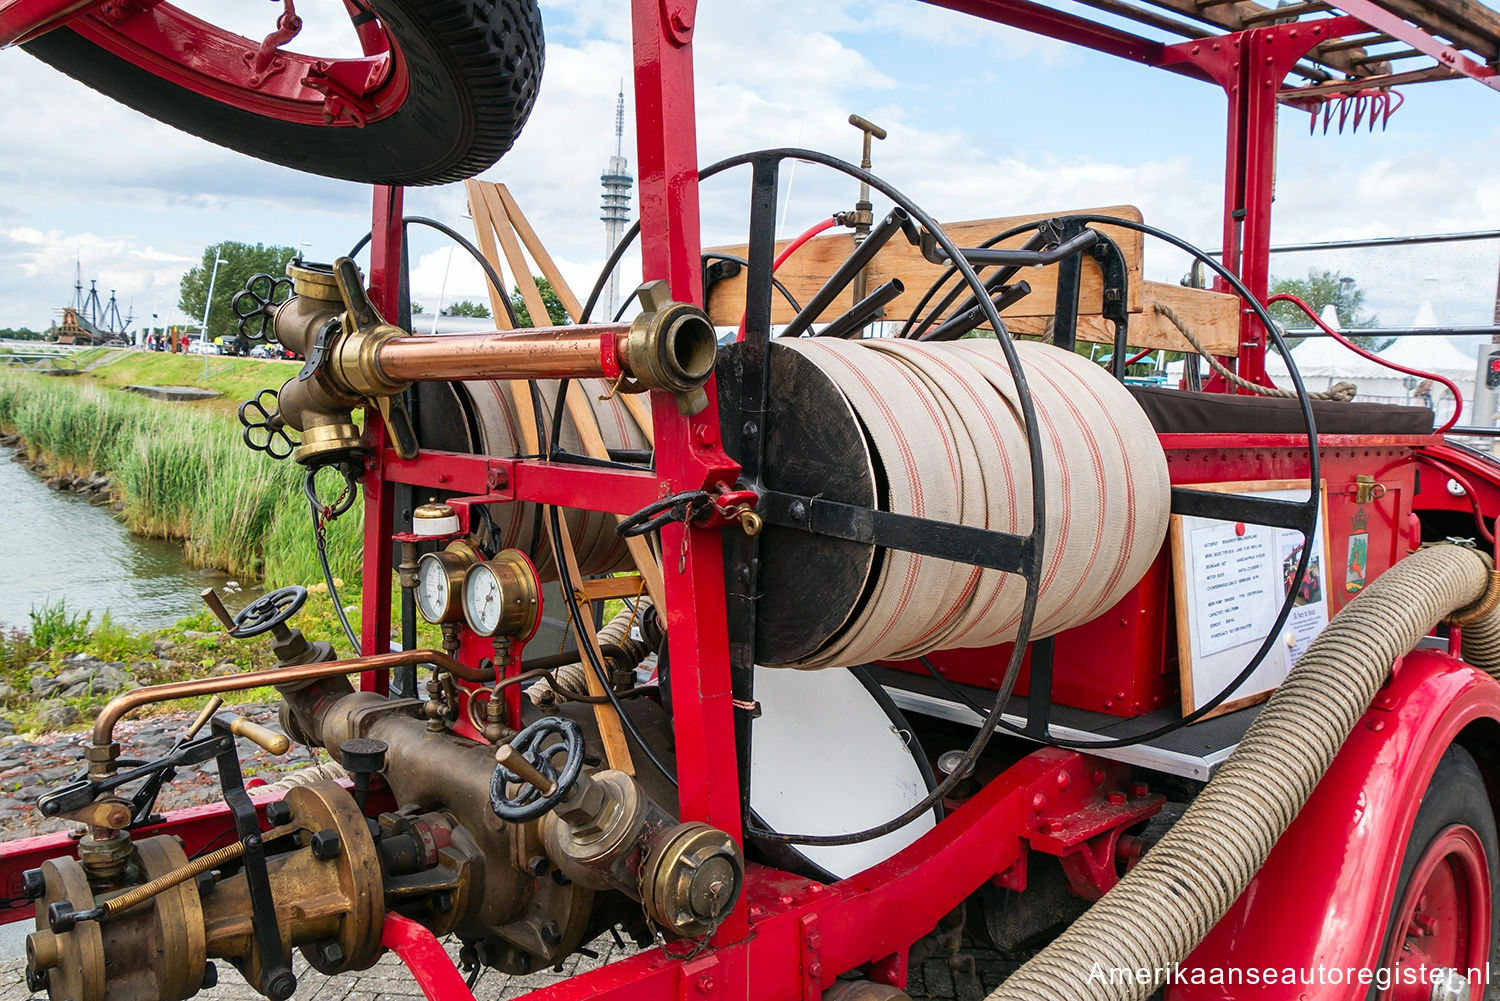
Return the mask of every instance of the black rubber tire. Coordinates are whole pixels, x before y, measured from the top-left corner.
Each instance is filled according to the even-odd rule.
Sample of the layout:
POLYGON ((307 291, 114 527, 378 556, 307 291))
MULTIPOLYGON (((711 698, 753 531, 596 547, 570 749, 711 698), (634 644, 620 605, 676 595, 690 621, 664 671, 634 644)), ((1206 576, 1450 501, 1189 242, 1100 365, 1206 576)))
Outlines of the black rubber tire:
POLYGON ((473 176, 496 162, 514 144, 535 102, 544 63, 543 31, 536 0, 369 0, 407 61, 411 85, 405 103, 392 114, 362 128, 291 123, 230 106, 177 85, 101 48, 67 28, 56 29, 23 46, 31 54, 89 86, 149 116, 206 140, 272 162, 322 175, 366 183, 417 185, 446 183, 473 176))
MULTIPOLYGON (((1497 835, 1496 819, 1483 776, 1471 753, 1455 743, 1445 751, 1423 796, 1401 864, 1400 877, 1392 908, 1399 908, 1417 864, 1440 833, 1453 824, 1467 825, 1478 835, 1490 864, 1491 901, 1500 900, 1500 839, 1497 835)), ((1490 962, 1493 969, 1500 951, 1500 908, 1492 908, 1490 962)), ((1381 948, 1382 958, 1396 931, 1397 914, 1391 913, 1381 948)), ((1372 1001, 1379 996, 1379 988, 1372 988, 1368 996, 1372 1001)))

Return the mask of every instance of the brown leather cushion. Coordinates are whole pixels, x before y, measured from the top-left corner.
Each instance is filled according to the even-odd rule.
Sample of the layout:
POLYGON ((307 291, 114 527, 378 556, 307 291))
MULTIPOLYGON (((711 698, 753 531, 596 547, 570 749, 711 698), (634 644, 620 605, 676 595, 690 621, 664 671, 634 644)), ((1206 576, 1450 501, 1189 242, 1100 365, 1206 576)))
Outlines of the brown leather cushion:
MULTIPOLYGON (((1183 391, 1153 387, 1130 386, 1130 391, 1158 433, 1305 433, 1305 427, 1299 403, 1293 399, 1183 391)), ((1312 400, 1317 432, 1332 434, 1428 435, 1434 431, 1434 413, 1429 408, 1368 403, 1312 400)))

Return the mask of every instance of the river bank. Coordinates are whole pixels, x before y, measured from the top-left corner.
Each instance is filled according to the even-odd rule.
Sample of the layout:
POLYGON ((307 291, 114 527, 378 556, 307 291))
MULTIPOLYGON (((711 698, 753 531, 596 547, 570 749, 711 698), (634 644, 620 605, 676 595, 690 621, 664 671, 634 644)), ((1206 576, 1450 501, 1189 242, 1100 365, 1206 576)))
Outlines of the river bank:
MULTIPOLYGON (((292 462, 278 462, 243 445, 238 422, 192 404, 162 403, 89 383, 44 378, 30 373, 0 373, 0 431, 18 437, 32 469, 47 478, 92 484, 106 478, 108 497, 131 532, 141 536, 179 540, 191 565, 221 570, 242 580, 308 584, 321 579, 302 482, 304 471, 292 462)), ((357 497, 355 508, 327 528, 329 560, 336 576, 358 576, 361 502, 357 497)))

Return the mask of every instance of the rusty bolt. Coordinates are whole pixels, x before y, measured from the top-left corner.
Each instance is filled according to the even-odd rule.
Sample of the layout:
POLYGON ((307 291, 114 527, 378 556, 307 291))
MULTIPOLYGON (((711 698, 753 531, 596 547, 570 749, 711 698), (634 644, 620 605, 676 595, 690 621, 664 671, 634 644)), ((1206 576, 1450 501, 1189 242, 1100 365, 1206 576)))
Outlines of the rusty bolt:
POLYGON ((343 950, 339 943, 331 939, 319 941, 315 947, 315 956, 321 965, 327 967, 336 967, 344 961, 345 955, 343 950))
POLYGON ((554 947, 561 941, 562 937, 560 929, 556 921, 548 921, 541 926, 539 934, 543 942, 550 947, 554 947))

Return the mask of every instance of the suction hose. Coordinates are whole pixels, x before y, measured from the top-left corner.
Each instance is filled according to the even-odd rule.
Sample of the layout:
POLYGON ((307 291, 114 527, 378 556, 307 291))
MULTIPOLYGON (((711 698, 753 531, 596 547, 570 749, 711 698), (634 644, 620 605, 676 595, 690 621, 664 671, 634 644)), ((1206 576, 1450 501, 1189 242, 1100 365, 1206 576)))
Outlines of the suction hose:
MULTIPOLYGON (((651 606, 651 599, 644 595, 636 599, 634 609, 626 607, 597 633, 601 646, 614 645, 622 651, 626 663, 619 665, 635 668, 651 651, 644 642, 632 639, 630 633, 632 627, 642 619, 651 606)), ((581 662, 563 666, 556 671, 557 682, 569 691, 587 692, 586 673, 589 669, 581 662)), ((544 677, 534 683, 527 691, 528 698, 537 706, 551 706, 568 701, 567 696, 553 688, 544 677)))
POLYGON ((1270 699, 1233 754, 1169 833, 1112 889, 1050 945, 1009 978, 987 1001, 1139 1001, 1157 990, 1168 968, 1185 958, 1233 904, 1302 807, 1390 671, 1391 666, 1449 613, 1484 611, 1486 615, 1463 628, 1463 654, 1475 666, 1500 678, 1500 618, 1493 613, 1491 570, 1477 551, 1443 544, 1416 552, 1385 572, 1328 624, 1270 699), (1157 971, 1151 982, 1106 974, 1120 969, 1157 971))

